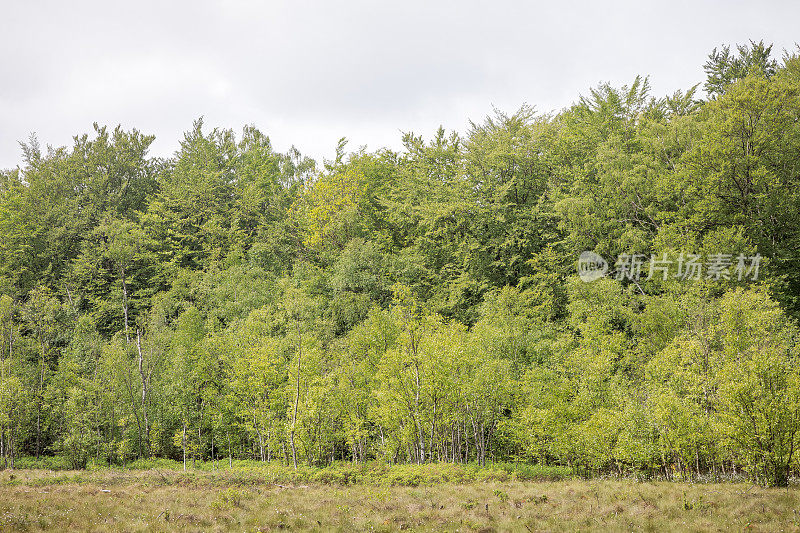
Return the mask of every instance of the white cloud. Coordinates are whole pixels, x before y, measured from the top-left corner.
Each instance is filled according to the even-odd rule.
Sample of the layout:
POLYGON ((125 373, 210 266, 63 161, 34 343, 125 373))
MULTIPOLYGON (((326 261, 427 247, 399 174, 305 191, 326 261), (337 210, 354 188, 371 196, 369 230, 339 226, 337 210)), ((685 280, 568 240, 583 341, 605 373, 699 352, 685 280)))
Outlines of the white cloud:
POLYGON ((105 2, 73 2, 15 3, 5 7, 0 27, 0 168, 13 167, 21 160, 17 142, 35 131, 43 144, 69 145, 72 135, 90 130, 92 122, 135 128, 157 135, 153 153, 170 156, 194 118, 204 115, 208 125, 238 128, 252 122, 270 136, 280 150, 293 144, 316 158, 331 157, 337 138, 348 136, 352 147, 399 147, 401 131, 413 130, 429 136, 440 123, 451 129, 464 129, 469 119, 478 120, 494 106, 510 111, 527 101, 542 112, 562 108, 602 80, 622 85, 638 74, 650 74, 655 94, 664 94, 703 81, 702 64, 713 46, 762 38, 780 48, 793 46, 800 7, 792 2, 668 2, 656 7, 637 2, 426 2, 418 0, 401 2, 245 1, 156 2, 151 0, 117 5, 105 2))

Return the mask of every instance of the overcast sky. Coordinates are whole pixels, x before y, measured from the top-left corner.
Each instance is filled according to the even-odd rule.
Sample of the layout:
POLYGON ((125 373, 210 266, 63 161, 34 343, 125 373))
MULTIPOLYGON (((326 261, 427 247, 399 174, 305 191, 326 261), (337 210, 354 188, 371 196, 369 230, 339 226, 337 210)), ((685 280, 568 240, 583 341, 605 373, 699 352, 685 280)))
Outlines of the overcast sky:
POLYGON ((91 131, 93 121, 157 135, 151 154, 171 156, 194 119, 203 115, 207 125, 235 128, 251 123, 269 135, 278 151, 293 145, 316 159, 332 157, 337 138, 347 136, 352 150, 364 144, 371 150, 386 146, 399 148, 401 132, 410 131, 430 137, 438 125, 464 132, 470 119, 479 120, 495 107, 510 113, 526 102, 544 112, 563 108, 603 80, 621 86, 639 74, 650 75, 654 94, 663 95, 704 81, 702 66, 712 47, 754 39, 774 43, 777 56, 800 40, 800 1, 752 1, 586 2, 376 1, 130 1, 118 4, 107 1, 3 1, 0 27, 0 169, 21 164, 19 143, 35 131, 42 145, 69 146, 73 135, 91 131))

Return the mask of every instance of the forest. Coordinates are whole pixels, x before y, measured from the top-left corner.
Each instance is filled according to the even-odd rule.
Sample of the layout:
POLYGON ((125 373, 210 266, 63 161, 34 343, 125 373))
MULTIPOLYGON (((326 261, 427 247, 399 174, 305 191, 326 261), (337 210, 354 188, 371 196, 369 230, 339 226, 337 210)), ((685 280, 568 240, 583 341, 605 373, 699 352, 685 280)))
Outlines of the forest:
POLYGON ((170 159, 148 156, 154 137, 133 129, 98 125, 66 147, 42 147, 35 136, 22 144, 20 165, 0 174, 0 468, 12 468, 21 457, 63 457, 76 469, 151 458, 228 463, 242 459, 297 466, 376 461, 391 464, 515 462, 569 467, 580 475, 635 475, 672 479, 743 475, 762 485, 785 486, 800 469, 800 115, 800 52, 776 54, 768 44, 753 42, 712 50, 705 65, 706 81, 667 96, 653 96, 647 76, 621 87, 601 83, 559 112, 543 113, 526 104, 513 113, 496 110, 461 133, 440 129, 429 137, 406 133, 402 150, 351 148, 341 139, 334 159, 316 162, 293 148, 284 154, 273 149, 268 136, 250 125, 240 133, 195 121, 170 159), (609 261, 607 274, 588 282, 578 275, 577 260, 587 250, 609 261), (685 257, 702 269, 687 277, 685 257))

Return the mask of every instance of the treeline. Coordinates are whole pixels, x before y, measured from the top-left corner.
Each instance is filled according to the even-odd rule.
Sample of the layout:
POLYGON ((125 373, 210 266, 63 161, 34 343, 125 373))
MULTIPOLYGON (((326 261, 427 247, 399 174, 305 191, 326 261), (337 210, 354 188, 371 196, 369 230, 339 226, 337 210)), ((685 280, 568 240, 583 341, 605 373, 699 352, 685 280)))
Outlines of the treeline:
POLYGON ((800 57, 772 58, 771 46, 754 43, 710 54, 703 99, 698 88, 654 98, 644 77, 621 89, 602 84, 558 114, 538 114, 526 105, 511 116, 498 112, 459 135, 439 130, 431 140, 405 134, 403 151, 349 152, 341 141, 334 160, 318 165, 295 150, 278 154, 260 131, 248 126, 240 136, 196 122, 172 159, 148 158, 151 135, 96 126, 93 134, 76 137, 72 148, 41 148, 35 138, 23 145, 23 164, 0 175, 0 464, 13 468, 15 456, 65 455, 76 468, 94 462, 118 464, 139 458, 166 457, 186 461, 235 458, 317 465, 375 460, 398 463, 520 461, 573 467, 580 472, 638 473, 665 477, 746 473, 762 483, 784 485, 798 468, 800 263, 800 57), (721 259, 715 275, 681 276, 679 263, 650 276, 658 258, 689 256, 721 259), (610 261, 608 276, 588 283, 577 277, 576 263, 582 251, 592 251, 610 261), (618 257, 644 257, 640 276, 614 262, 618 257), (741 257, 750 258, 746 277, 735 270, 741 257))

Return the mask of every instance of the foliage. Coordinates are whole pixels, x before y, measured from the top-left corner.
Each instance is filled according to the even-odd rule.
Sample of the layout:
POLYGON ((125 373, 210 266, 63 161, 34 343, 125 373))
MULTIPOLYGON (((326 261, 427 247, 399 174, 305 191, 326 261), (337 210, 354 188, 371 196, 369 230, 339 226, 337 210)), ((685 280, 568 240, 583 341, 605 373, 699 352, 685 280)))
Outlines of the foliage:
MULTIPOLYGON (((411 132, 403 135, 403 150, 349 151, 343 138, 333 159, 320 167, 293 148, 279 154, 266 135, 249 125, 239 134, 195 121, 171 159, 148 157, 152 136, 95 125, 93 134, 76 136, 71 147, 42 149, 35 137, 23 145, 23 164, 0 174, 0 457, 4 468, 49 461, 74 468, 126 464, 186 468, 254 461, 275 479, 420 485, 443 481, 607 474, 678 479, 747 475, 765 485, 785 485, 799 471, 800 385, 797 320, 800 315, 800 57, 771 58, 771 45, 754 42, 713 51, 706 64, 708 100, 697 96, 697 85, 664 97, 652 96, 648 78, 639 76, 621 88, 601 83, 560 113, 541 114, 526 104, 511 114, 497 110, 459 134, 439 128, 429 140, 411 132), (721 275, 687 282, 671 269, 650 277, 659 257, 696 254, 762 258, 757 280, 721 275), (607 258, 641 257, 640 279, 617 272, 588 284, 575 275, 575 260, 586 250, 607 258)), ((220 496, 219 509, 237 508, 244 500, 233 494, 220 496)), ((511 504, 503 491, 492 500, 511 504)))

